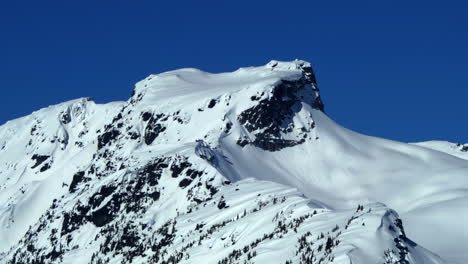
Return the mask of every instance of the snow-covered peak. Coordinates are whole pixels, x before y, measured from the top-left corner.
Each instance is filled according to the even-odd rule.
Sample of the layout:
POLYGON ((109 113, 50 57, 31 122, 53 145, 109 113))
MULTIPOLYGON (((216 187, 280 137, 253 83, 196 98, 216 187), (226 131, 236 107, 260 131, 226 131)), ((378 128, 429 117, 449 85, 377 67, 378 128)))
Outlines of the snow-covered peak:
POLYGON ((310 63, 305 61, 296 59, 297 60, 286 62, 282 61, 272 60, 268 63, 265 66, 273 70, 274 71, 284 71, 288 72, 303 71, 309 72, 313 69, 312 68, 310 63))
POLYGON ((238 95, 242 97, 250 97, 262 94, 271 94, 272 88, 283 82, 300 82, 310 85, 310 91, 314 93, 314 98, 319 99, 319 94, 314 75, 310 64, 304 61, 296 60, 291 62, 286 62, 272 61, 264 66, 241 68, 233 72, 225 73, 208 73, 197 69, 189 68, 181 69, 150 76, 137 83, 134 91, 134 95, 130 100, 138 101, 140 105, 159 107, 166 107, 166 110, 171 109, 183 108, 189 101, 191 105, 197 105, 201 106, 213 99, 224 97, 234 97, 238 95))
MULTIPOLYGON (((422 144, 418 146, 365 136, 340 127, 325 114, 311 64, 297 60, 290 62, 272 61, 263 66, 242 68, 230 73, 213 74, 189 68, 153 75, 137 83, 133 94, 128 101, 100 105, 84 98, 49 107, 0 126, 0 256, 0 263, 219 263, 445 263, 442 259, 413 242, 410 238, 450 260, 465 263, 468 258, 464 247, 468 242, 468 236, 462 232, 466 225, 468 197, 467 161, 448 151, 441 144, 422 144)), ((465 153, 466 146, 456 145, 457 152, 465 153)))

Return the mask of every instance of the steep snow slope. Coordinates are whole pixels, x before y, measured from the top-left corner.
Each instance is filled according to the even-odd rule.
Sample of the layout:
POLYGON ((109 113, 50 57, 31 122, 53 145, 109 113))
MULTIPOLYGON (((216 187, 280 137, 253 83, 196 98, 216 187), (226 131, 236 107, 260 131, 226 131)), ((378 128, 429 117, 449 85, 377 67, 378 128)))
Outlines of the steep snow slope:
POLYGON ((63 183, 68 181, 76 167, 87 166, 91 159, 96 145, 95 130, 101 128, 114 114, 120 107, 122 103, 114 103, 106 105, 97 105, 89 99, 83 98, 43 109, 34 113, 29 116, 11 121, 0 127, 0 147, 1 151, 0 160, 0 238, 0 252, 5 250, 23 236, 29 226, 34 224, 50 205, 53 199, 59 196, 64 188, 63 183))
POLYGON ((467 232, 468 161, 431 148, 364 136, 341 127, 326 116, 310 64, 302 61, 284 62, 273 61, 263 67, 242 68, 232 73, 212 74, 193 69, 184 69, 150 76, 136 85, 133 96, 126 102, 101 105, 82 99, 41 110, 27 117, 12 121, 0 127, 0 207, 1 230, 0 259, 7 263, 201 263, 329 263, 448 263, 407 238, 406 234, 450 262, 466 263, 467 232), (406 232, 397 213, 386 206, 400 211, 406 232))

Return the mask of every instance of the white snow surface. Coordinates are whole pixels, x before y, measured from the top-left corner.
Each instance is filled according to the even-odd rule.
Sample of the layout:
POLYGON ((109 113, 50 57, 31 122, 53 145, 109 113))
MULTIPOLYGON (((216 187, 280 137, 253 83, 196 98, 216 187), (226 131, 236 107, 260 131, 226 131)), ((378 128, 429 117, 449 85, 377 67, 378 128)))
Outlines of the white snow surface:
POLYGON ((136 84, 133 95, 128 101, 98 105, 86 97, 46 108, 0 126, 0 263, 350 263, 468 263, 468 145, 436 141, 408 144, 359 134, 342 127, 325 114, 310 63, 296 60, 291 62, 273 61, 264 66, 243 68, 231 73, 210 74, 196 69, 182 69, 150 76, 136 84))

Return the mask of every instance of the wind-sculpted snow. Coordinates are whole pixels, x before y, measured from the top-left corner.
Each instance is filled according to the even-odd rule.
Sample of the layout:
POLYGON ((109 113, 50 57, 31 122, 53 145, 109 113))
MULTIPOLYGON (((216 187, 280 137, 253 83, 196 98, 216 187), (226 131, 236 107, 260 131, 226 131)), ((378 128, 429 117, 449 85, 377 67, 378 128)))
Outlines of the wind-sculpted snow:
POLYGON ((463 263, 468 260, 464 248, 468 241, 465 224, 468 195, 468 161, 463 159, 464 145, 454 145, 453 153, 437 144, 412 145, 363 136, 340 127, 326 116, 316 80, 309 63, 303 61, 283 62, 273 61, 264 66, 243 68, 231 73, 212 74, 193 69, 183 69, 150 76, 137 84, 128 102, 97 105, 89 99, 80 99, 40 110, 26 117, 11 121, 0 128, 0 263, 336 263, 463 263))
POLYGON ((412 144, 443 152, 449 154, 462 159, 467 159, 468 161, 468 144, 454 143, 452 143, 444 141, 427 141, 429 142, 424 142, 414 143, 412 144))

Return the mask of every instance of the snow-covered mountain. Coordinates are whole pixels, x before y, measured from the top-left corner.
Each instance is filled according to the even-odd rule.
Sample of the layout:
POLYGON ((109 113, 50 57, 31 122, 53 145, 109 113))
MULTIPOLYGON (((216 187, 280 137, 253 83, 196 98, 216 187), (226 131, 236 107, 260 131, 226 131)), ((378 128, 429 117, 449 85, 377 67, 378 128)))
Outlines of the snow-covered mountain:
POLYGON ((212 74, 193 69, 183 69, 150 76, 136 84, 133 94, 128 101, 100 105, 84 98, 45 108, 25 117, 10 121, 0 127, 0 263, 329 263, 468 263, 468 146, 443 142, 403 143, 362 135, 341 127, 326 115, 310 63, 296 60, 291 62, 273 61, 264 66, 243 68, 231 73, 212 74))

